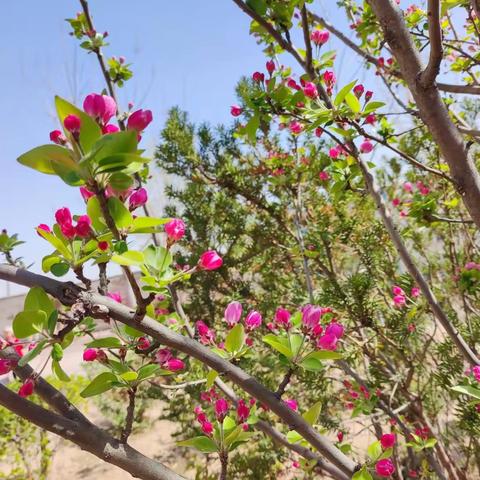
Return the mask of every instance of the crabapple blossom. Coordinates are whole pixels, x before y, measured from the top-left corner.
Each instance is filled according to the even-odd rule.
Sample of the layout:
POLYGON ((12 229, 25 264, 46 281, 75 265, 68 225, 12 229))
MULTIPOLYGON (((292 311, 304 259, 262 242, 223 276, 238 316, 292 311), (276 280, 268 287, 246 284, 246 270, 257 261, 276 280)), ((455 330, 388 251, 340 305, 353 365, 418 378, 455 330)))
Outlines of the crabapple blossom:
POLYGON ((392 448, 396 442, 396 435, 394 434, 383 434, 380 439, 380 442, 383 449, 385 449, 392 448))
POLYGON ((148 125, 152 122, 153 118, 153 113, 149 110, 145 110, 141 109, 132 113, 128 118, 127 125, 127 129, 136 131, 140 133, 141 132, 146 129, 148 125))
POLYGON ((77 115, 71 114, 65 117, 63 122, 64 124, 65 129, 71 133, 75 136, 79 133, 81 125, 81 121, 79 117, 77 115))
POLYGON ((242 313, 242 306, 238 301, 234 301, 229 303, 226 308, 224 313, 224 317, 226 322, 229 327, 235 326, 239 321, 241 317, 242 313))
POLYGON ((86 113, 93 118, 99 123, 103 125, 107 124, 110 119, 115 115, 117 110, 117 106, 115 101, 112 97, 105 95, 101 95, 94 93, 88 95, 85 99, 83 103, 83 108, 86 113))
POLYGON ((376 472, 378 476, 386 478, 390 476, 395 472, 395 468, 393 463, 390 459, 386 458, 388 459, 382 459, 377 462, 375 466, 375 472, 376 472))
POLYGON ((325 44, 328 41, 330 34, 327 30, 314 30, 311 34, 311 41, 317 46, 325 44))
POLYGON ((61 145, 65 145, 67 141, 66 137, 63 134, 60 130, 54 130, 52 131, 51 131, 49 136, 51 141, 57 144, 61 145))
POLYGON ((146 189, 142 187, 132 193, 129 198, 129 205, 130 211, 132 211, 139 207, 140 207, 146 204, 148 199, 148 195, 146 189))
POLYGON ((200 257, 199 266, 205 270, 213 270, 217 269, 221 267, 223 263, 222 259, 215 250, 210 250, 203 253, 200 257))
POLYGON ((250 311, 245 319, 245 323, 247 330, 253 330, 261 326, 262 321, 262 317, 260 313, 254 310, 250 311))
POLYGON ((35 383, 33 379, 29 378, 28 379, 24 381, 24 382, 19 389, 18 394, 19 396, 24 398, 32 395, 34 391, 35 385, 35 383))
POLYGON ((83 353, 83 360, 87 362, 91 362, 96 360, 98 356, 98 352, 96 349, 92 348, 87 348, 83 353))
POLYGON ((184 236, 185 232, 185 223, 180 219, 174 218, 165 224, 164 228, 165 232, 170 240, 174 241, 178 241, 184 236))
POLYGON ((232 116, 237 117, 241 115, 243 111, 243 110, 240 106, 236 105, 232 105, 230 108, 230 112, 232 116))

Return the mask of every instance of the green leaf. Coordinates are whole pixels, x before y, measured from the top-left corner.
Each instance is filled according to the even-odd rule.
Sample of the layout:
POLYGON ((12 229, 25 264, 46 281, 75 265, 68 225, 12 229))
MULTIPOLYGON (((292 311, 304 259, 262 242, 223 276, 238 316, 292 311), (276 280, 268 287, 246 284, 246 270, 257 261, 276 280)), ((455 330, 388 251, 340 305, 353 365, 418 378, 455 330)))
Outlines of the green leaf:
POLYGON ((133 185, 133 178, 129 175, 125 173, 121 172, 115 172, 110 175, 109 182, 110 185, 114 190, 121 191, 127 190, 129 188, 133 185))
POLYGON ((12 324, 12 328, 14 333, 17 338, 21 339, 29 337, 41 331, 46 322, 47 317, 44 311, 39 310, 37 311, 27 311, 19 312, 15 317, 12 324))
POLYGON ((111 260, 120 265, 129 266, 139 266, 143 265, 145 261, 143 253, 138 251, 130 250, 120 255, 113 255, 111 260))
POLYGON ((372 460, 377 460, 380 456, 382 453, 382 448, 379 439, 368 446, 367 451, 367 452, 369 456, 372 460))
POLYGON ((291 350, 288 345, 285 345, 285 340, 288 344, 288 339, 277 336, 273 334, 266 334, 262 339, 263 342, 267 344, 284 355, 289 359, 293 358, 293 354, 291 350))
POLYGON ((313 426, 317 423, 321 410, 322 406, 322 402, 317 402, 306 412, 302 415, 306 422, 313 426))
POLYGON ((227 435, 224 441, 225 446, 228 447, 234 443, 238 438, 240 434, 243 430, 241 425, 238 425, 234 430, 227 435))
POLYGON ((451 388, 452 390, 472 397, 476 399, 480 400, 480 389, 465 385, 459 385, 451 388))
MULTIPOLYGON (((63 122, 66 116, 73 114, 79 117, 81 121, 80 135, 79 138, 80 144, 84 152, 87 153, 93 148, 97 140, 103 136, 100 128, 96 121, 89 116, 84 112, 60 97, 56 96, 55 101, 56 108, 59 119, 63 128, 63 122)), ((70 134, 65 131, 66 136, 70 134)))
POLYGON ((36 229, 38 234, 48 241, 65 259, 70 260, 73 258, 69 250, 61 240, 51 233, 39 228, 36 229))
POLYGON ((227 336, 225 340, 225 349, 230 353, 236 352, 240 350, 244 344, 245 338, 245 333, 243 325, 241 323, 237 323, 230 331, 227 336))
POLYGON ((59 145, 50 144, 37 147, 29 151, 18 157, 17 161, 21 164, 43 173, 53 175, 57 174, 54 168, 54 164, 60 165, 74 170, 78 170, 78 166, 71 157, 71 152, 66 148, 59 145))
POLYGON ((58 310, 54 310, 50 315, 47 321, 47 329, 49 334, 52 335, 55 331, 56 326, 58 319, 58 310))
POLYGON ((52 274, 58 277, 60 277, 64 275, 68 272, 70 268, 69 264, 62 262, 55 264, 51 266, 50 270, 52 274))
POLYGON ((118 348, 122 347, 122 342, 116 337, 104 337, 106 338, 97 339, 87 344, 88 349, 89 348, 118 348))
POLYGON ((296 443, 302 440, 303 438, 299 433, 293 430, 291 431, 289 431, 286 436, 288 441, 291 443, 296 443))
POLYGON ((289 335, 290 348, 294 357, 297 356, 300 349, 304 342, 304 338, 303 335, 297 334, 291 334, 293 335, 289 335))
POLYGON ((255 144, 256 142, 256 133, 258 129, 260 124, 260 120, 258 116, 254 115, 255 116, 251 117, 247 124, 246 123, 245 129, 248 138, 251 143, 255 144))
POLYGON ((255 12, 260 15, 265 15, 267 11, 267 2, 264 0, 247 0, 246 3, 248 6, 250 8, 255 12))
POLYGON ((335 106, 339 106, 344 100, 347 94, 351 91, 355 84, 356 84, 357 80, 354 80, 348 84, 343 87, 337 94, 334 100, 334 104, 335 106))
POLYGON ((69 382, 70 378, 68 374, 63 370, 60 364, 57 360, 53 360, 52 363, 52 370, 54 374, 60 381, 65 382, 69 382))
POLYGON ((343 358, 343 355, 340 353, 335 351, 325 350, 320 350, 312 352, 305 357, 304 360, 313 358, 319 360, 338 360, 343 358))
POLYGON ((87 213, 92 221, 93 228, 98 232, 104 232, 107 228, 101 209, 100 205, 99 200, 96 196, 93 196, 88 199, 87 206, 87 213))
POLYGON ((153 268, 158 272, 164 272, 168 268, 169 268, 173 260, 172 256, 169 250, 168 251, 165 247, 149 245, 143 252, 145 260, 145 264, 153 268))
POLYGON ((432 438, 427 439, 425 442, 425 448, 433 448, 437 443, 437 439, 432 437, 432 438))
POLYGON ((116 225, 119 229, 123 229, 127 228, 131 226, 133 222, 133 218, 130 212, 118 198, 114 197, 110 197, 107 201, 109 211, 116 225))
POLYGON ((153 233, 159 231, 158 227, 165 224, 171 220, 171 218, 164 218, 142 217, 134 218, 132 226, 130 229, 129 233, 133 234, 140 233, 153 233))
POLYGON ((98 395, 107 391, 113 388, 113 384, 117 381, 117 377, 113 373, 109 372, 103 372, 93 379, 90 383, 80 394, 81 398, 86 398, 98 395))
POLYGON ((206 378, 206 387, 207 389, 212 387, 219 373, 214 370, 210 370, 206 378))
POLYGON ((385 104, 384 102, 377 101, 374 101, 367 103, 364 108, 363 111, 364 114, 367 114, 376 110, 379 108, 383 107, 385 104))
POLYGON ((144 332, 142 332, 129 326, 124 326, 123 329, 124 333, 130 337, 136 338, 140 337, 144 335, 144 332))
POLYGON ((71 186, 80 186, 86 182, 81 178, 79 168, 75 163, 72 165, 66 165, 58 163, 52 162, 52 167, 55 173, 67 184, 71 186))
POLYGON ((380 460, 388 458, 392 456, 393 452, 393 448, 386 448, 388 449, 384 450, 378 458, 378 460, 380 460))
POLYGON ((39 355, 42 351, 45 345, 47 344, 48 340, 44 340, 40 341, 33 349, 29 351, 23 356, 22 356, 18 362, 18 366, 22 367, 26 365, 33 359, 39 355))
POLYGON ((361 110, 361 105, 356 95, 351 92, 348 92, 345 97, 345 99, 344 99, 346 103, 354 113, 359 113, 361 110))
POLYGON ((47 317, 56 309, 53 303, 45 292, 41 287, 32 287, 29 291, 25 298, 24 303, 24 310, 40 310, 44 311, 47 317))
POLYGON ((371 475, 368 471, 366 467, 365 466, 360 469, 360 470, 353 474, 352 479, 353 480, 373 480, 372 476, 371 475))
POLYGON ((305 359, 301 361, 299 365, 304 369, 308 371, 316 372, 320 371, 324 369, 324 367, 321 361, 317 359, 313 358, 305 358, 305 359))
POLYGON ((43 256, 42 263, 42 270, 45 274, 46 273, 50 272, 51 268, 53 265, 61 262, 61 257, 58 257, 60 256, 53 254, 51 254, 44 257, 43 256))
POLYGON ((210 438, 206 436, 199 436, 190 439, 179 442, 177 442, 177 445, 180 446, 192 447, 204 453, 212 453, 217 451, 217 446, 214 441, 210 438))
POLYGON ((151 377, 154 377, 159 370, 160 370, 160 366, 156 364, 149 364, 141 367, 138 371, 138 376, 137 380, 140 381, 144 380, 151 377))
POLYGON ((119 154, 111 155, 102 159, 99 163, 99 165, 95 171, 96 174, 112 172, 120 171, 125 169, 129 165, 133 163, 143 164, 147 163, 151 159, 144 158, 139 155, 134 154, 122 153, 117 153, 119 154))
POLYGON ((63 349, 61 345, 57 343, 56 342, 53 346, 51 354, 52 359, 59 361, 61 361, 63 357, 63 349))
POLYGON ((94 156, 95 162, 100 165, 104 165, 109 162, 104 163, 104 160, 110 157, 121 154, 135 154, 137 150, 137 132, 132 130, 126 130, 102 136, 95 144, 92 150, 96 152, 94 156))
POLYGON ((132 382, 138 379, 138 373, 134 371, 128 371, 124 373, 119 376, 124 380, 128 382, 132 382))

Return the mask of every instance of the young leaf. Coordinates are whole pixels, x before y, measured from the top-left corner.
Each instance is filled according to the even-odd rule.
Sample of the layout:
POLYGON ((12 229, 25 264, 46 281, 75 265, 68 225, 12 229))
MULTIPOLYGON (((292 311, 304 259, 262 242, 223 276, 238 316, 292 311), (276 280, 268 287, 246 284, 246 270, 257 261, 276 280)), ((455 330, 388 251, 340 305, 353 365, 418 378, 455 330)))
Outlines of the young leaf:
POLYGON ((160 366, 156 364, 149 364, 141 367, 138 371, 138 376, 137 380, 140 381, 155 376, 158 371, 160 370, 160 366))
POLYGON ((316 424, 321 411, 322 406, 322 402, 317 402, 306 412, 302 415, 306 422, 313 426, 314 425, 316 424))
POLYGON ((359 113, 361 110, 361 105, 356 95, 351 92, 348 92, 345 97, 345 99, 344 99, 346 103, 354 113, 359 113))
POLYGON ((72 169, 77 168, 75 163, 71 157, 70 151, 66 148, 59 145, 47 144, 35 148, 18 157, 17 161, 23 165, 29 167, 42 173, 54 175, 57 173, 54 168, 53 164, 63 165, 72 169))
POLYGON ((63 370, 60 364, 57 360, 52 360, 52 370, 54 374, 60 381, 65 382, 69 382, 70 378, 67 373, 63 370))
POLYGON ((117 227, 121 229, 127 228, 131 226, 133 222, 133 218, 130 212, 118 198, 114 197, 110 197, 107 201, 109 211, 117 227))
POLYGON ((339 106, 344 100, 346 96, 351 90, 353 88, 357 81, 355 80, 348 84, 343 87, 337 94, 334 100, 334 104, 335 106, 339 106))
POLYGON ((89 348, 119 348, 122 346, 122 342, 116 337, 107 337, 105 338, 97 339, 87 344, 88 349, 89 348))
POLYGON ((47 317, 56 309, 53 303, 45 292, 41 287, 32 287, 25 298, 24 305, 24 310, 40 310, 44 311, 47 317))
POLYGON ((113 384, 117 381, 117 377, 113 373, 109 372, 103 372, 93 379, 91 382, 80 394, 81 398, 87 398, 93 396, 98 395, 107 391, 113 388, 113 384))
POLYGON ((470 396, 476 399, 480 400, 480 389, 465 385, 461 385, 453 387, 452 386, 451 390, 470 396))
POLYGON ((228 334, 225 340, 225 348, 227 352, 231 353, 239 351, 242 347, 244 343, 245 339, 245 333, 243 325, 239 323, 233 327, 228 334))
POLYGON ((369 456, 372 460, 377 460, 380 456, 382 453, 382 448, 379 439, 371 444, 367 447, 367 452, 369 456))
POLYGON ((339 352, 328 350, 320 350, 312 352, 305 357, 304 360, 310 359, 325 360, 335 360, 342 359, 343 355, 339 352))
POLYGON ((130 250, 120 255, 113 255, 111 260, 120 265, 131 266, 139 266, 143 265, 145 260, 142 252, 134 251, 135 250, 130 250))
POLYGON ((200 436, 176 443, 180 446, 192 447, 204 453, 212 453, 217 451, 217 446, 215 442, 210 438, 206 436, 200 436))
POLYGON ((32 350, 28 351, 25 355, 21 357, 18 363, 18 366, 22 367, 26 365, 33 359, 39 355, 42 351, 45 345, 48 341, 47 339, 40 341, 32 350))
POLYGON ((15 317, 12 324, 13 333, 17 338, 21 339, 29 337, 39 332, 46 323, 47 317, 44 311, 39 310, 37 311, 27 311, 19 312, 15 317))
POLYGON ((207 389, 212 387, 219 373, 214 370, 210 370, 206 378, 206 387, 207 389))
POLYGON ((282 339, 282 337, 277 336, 273 334, 268 334, 263 337, 262 340, 265 343, 269 344, 270 346, 284 355, 289 359, 293 358, 293 353, 288 345, 285 345, 285 340, 288 344, 288 339, 282 339))

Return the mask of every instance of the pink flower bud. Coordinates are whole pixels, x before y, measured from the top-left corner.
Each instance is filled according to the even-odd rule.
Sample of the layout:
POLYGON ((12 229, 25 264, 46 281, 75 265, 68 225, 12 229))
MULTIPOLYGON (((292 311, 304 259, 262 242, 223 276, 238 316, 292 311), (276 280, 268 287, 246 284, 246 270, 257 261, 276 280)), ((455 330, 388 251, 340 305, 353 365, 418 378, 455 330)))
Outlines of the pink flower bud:
POLYGON ((266 68, 269 74, 272 74, 275 70, 275 62, 272 60, 270 60, 266 62, 266 68))
POLYGON ((372 113, 367 115, 364 121, 365 124, 374 125, 376 122, 376 115, 372 113))
POLYGON ((319 172, 319 176, 320 180, 325 181, 329 180, 330 177, 328 172, 324 171, 320 171, 322 172, 319 172))
POLYGON ((141 132, 152 122, 153 118, 152 112, 149 110, 145 110, 141 109, 134 112, 129 116, 127 124, 127 128, 130 130, 136 130, 137 132, 141 132))
POLYGON ((392 204, 394 207, 398 207, 400 204, 401 203, 399 199, 397 198, 395 198, 392 200, 392 204))
POLYGON ((59 226, 66 225, 71 225, 72 223, 72 218, 70 210, 66 207, 64 207, 58 210, 57 210, 55 214, 55 218, 59 226))
POLYGON ((314 30, 311 34, 311 39, 314 44, 318 46, 321 45, 325 44, 328 40, 330 35, 328 31, 326 30, 314 30))
POLYGON ((83 353, 83 360, 87 362, 91 362, 96 360, 98 356, 98 353, 96 349, 92 348, 87 348, 83 353))
POLYGON ((323 79, 327 87, 331 87, 335 84, 336 80, 335 73, 334 75, 333 71, 325 71, 323 75, 323 79))
POLYGON ((164 230, 170 240, 174 241, 178 241, 184 236, 185 232, 185 226, 184 222, 180 219, 175 218, 164 225, 164 230))
POLYGON ((363 95, 364 91, 365 90, 363 85, 361 84, 357 84, 353 89, 353 91, 357 98, 359 98, 363 95))
POLYGON ((166 348, 162 348, 164 349, 159 349, 156 353, 155 357, 157 362, 161 365, 162 365, 172 358, 172 354, 170 350, 166 348))
POLYGON ((225 320, 229 327, 235 326, 239 321, 241 317, 242 313, 242 306, 238 301, 233 301, 227 306, 225 310, 224 315, 225 320))
POLYGON ((99 123, 103 125, 107 124, 110 119, 116 114, 117 108, 116 104, 113 98, 109 96, 93 93, 88 95, 85 99, 83 104, 83 108, 86 113, 93 118, 99 123))
POLYGON ((305 328, 312 330, 319 322, 322 315, 322 310, 320 307, 312 305, 306 305, 302 310, 302 322, 305 328))
POLYGON ((380 442, 383 449, 385 449, 392 448, 396 442, 396 435, 394 434, 383 434, 380 439, 380 442))
POLYGON ((63 134, 60 130, 55 130, 50 132, 50 140, 55 143, 61 145, 65 145, 67 141, 66 137, 63 134))
POLYGON ((306 82, 303 91, 305 95, 306 96, 310 98, 315 99, 318 95, 318 91, 316 85, 312 82, 306 82))
POLYGON ((419 296, 420 296, 421 291, 420 290, 418 287, 413 287, 411 290, 411 296, 415 298, 419 296))
POLYGON ((213 426, 211 422, 207 421, 206 421, 201 424, 201 426, 202 430, 205 435, 209 436, 212 434, 213 430, 213 426))
POLYGON ((367 91, 365 94, 365 100, 368 102, 373 96, 373 92, 371 91, 367 91))
POLYGON ((122 303, 122 297, 120 293, 118 292, 109 292, 108 294, 107 292, 107 297, 108 297, 118 303, 122 303))
POLYGON ((240 116, 243 112, 243 110, 240 106, 236 105, 232 105, 230 108, 230 112, 232 116, 236 117, 240 116))
POLYGON ((8 373, 13 369, 14 365, 14 364, 11 360, 5 359, 0 359, 0 375, 4 375, 8 373))
POLYGON ((299 86, 293 78, 289 78, 287 82, 287 86, 291 88, 296 90, 300 90, 301 87, 299 86))
POLYGON ((332 147, 329 151, 329 157, 333 159, 334 159, 338 158, 340 154, 340 150, 336 147, 332 147))
POLYGON ((79 217, 78 216, 77 224, 75 228, 76 234, 78 237, 85 238, 89 237, 91 233, 91 220, 88 215, 83 215, 79 217))
POLYGON ((109 124, 102 127, 102 132, 104 135, 109 134, 115 133, 120 131, 119 127, 113 124, 109 124))
POLYGON ((105 251, 109 249, 109 243, 106 241, 101 241, 97 243, 98 250, 105 251))
POLYGON ((171 358, 165 362, 165 367, 167 370, 174 371, 179 371, 184 369, 185 365, 183 361, 179 359, 175 358, 171 358))
POLYGON ((359 149, 361 153, 370 153, 373 149, 373 144, 368 140, 364 140, 360 145, 359 149))
POLYGON ((402 288, 397 285, 394 285, 392 288, 392 293, 395 295, 405 295, 405 294, 402 288))
POLYGON ((25 380, 23 384, 21 386, 18 392, 19 396, 24 398, 29 396, 33 394, 35 386, 35 384, 34 380, 29 378, 30 379, 25 380))
POLYGON ((222 398, 219 398, 215 403, 214 408, 216 417, 219 422, 223 422, 223 421, 227 414, 229 409, 229 405, 226 399, 222 398))
POLYGON ((37 232, 40 237, 41 236, 40 233, 38 233, 38 230, 42 230, 46 232, 51 233, 51 230, 49 226, 45 224, 41 224, 37 226, 37 232))
POLYGON ((332 334, 326 334, 322 336, 317 340, 317 347, 324 350, 336 350, 337 347, 338 337, 332 334))
POLYGON ((405 306, 406 302, 406 300, 404 296, 402 295, 395 295, 393 298, 394 305, 400 307, 401 307, 405 306))
POLYGON ((80 193, 84 201, 87 202, 89 199, 90 198, 95 195, 95 194, 86 188, 87 187, 82 186, 81 188, 80 186, 80 193))
POLYGON ((301 123, 295 120, 291 122, 289 126, 290 131, 294 134, 297 135, 301 133, 303 129, 303 127, 301 123))
POLYGON ((332 322, 326 327, 325 332, 326 334, 330 334, 336 336, 337 338, 341 338, 343 336, 344 332, 344 328, 341 324, 336 322, 332 322))
POLYGON ((245 323, 247 330, 253 330, 261 326, 262 322, 262 317, 260 313, 254 310, 249 312, 245 320, 245 323))
POLYGON ((291 410, 296 411, 297 411, 298 407, 298 406, 297 402, 293 399, 285 399, 284 402, 291 410))
POLYGON ((260 83, 262 83, 264 80, 264 74, 258 71, 253 73, 252 78, 255 82, 260 83))
POLYGON ((315 134, 319 139, 323 133, 323 129, 321 127, 317 127, 315 130, 315 134))
POLYGON ((200 258, 199 262, 199 266, 205 270, 214 270, 219 268, 222 266, 223 262, 222 258, 218 254, 215 250, 210 250, 203 253, 200 258))
POLYGON ((344 437, 344 433, 341 431, 340 430, 337 434, 337 438, 340 443, 342 442, 344 437))
POLYGON ((283 327, 287 329, 291 326, 290 321, 291 313, 287 310, 283 308, 279 307, 280 308, 277 308, 275 313, 274 320, 277 325, 283 327))
POLYGON ((66 116, 63 123, 66 130, 70 132, 74 135, 78 134, 80 130, 81 125, 81 121, 79 117, 73 114, 69 114, 71 115, 66 116))
POLYGON ((132 193, 129 198, 129 205, 130 211, 132 211, 139 207, 145 205, 148 199, 148 195, 146 189, 142 187, 132 193))
POLYGON ((250 410, 243 399, 238 400, 237 409, 237 418, 239 423, 243 423, 244 422, 248 419, 250 412, 250 410))
POLYGON ((386 478, 390 476, 395 472, 395 468, 393 462, 389 459, 382 459, 377 462, 375 466, 375 470, 378 476, 386 478))
POLYGON ((405 182, 403 185, 403 188, 405 192, 411 193, 413 189, 413 185, 409 182, 405 182))
POLYGON ((140 350, 146 350, 150 347, 151 343, 149 339, 145 337, 140 337, 137 341, 137 348, 140 350))

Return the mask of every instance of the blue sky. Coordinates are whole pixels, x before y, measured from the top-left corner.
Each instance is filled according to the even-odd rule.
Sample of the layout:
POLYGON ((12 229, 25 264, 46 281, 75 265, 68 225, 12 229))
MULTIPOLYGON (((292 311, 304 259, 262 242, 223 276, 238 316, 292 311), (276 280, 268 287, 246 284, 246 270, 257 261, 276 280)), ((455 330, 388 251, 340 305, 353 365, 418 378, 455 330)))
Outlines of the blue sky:
MULTIPOLYGON (((54 211, 63 206, 69 206, 74 213, 83 213, 84 207, 77 190, 63 184, 58 178, 39 174, 18 164, 15 159, 22 153, 38 145, 49 142, 48 133, 58 126, 52 107, 55 93, 80 105, 87 93, 100 91, 104 86, 95 57, 78 47, 78 40, 68 35, 69 25, 63 20, 79 11, 79 3, 73 0, 50 0, 43 2, 3 2, 0 8, 4 41, 0 47, 3 74, 0 78, 3 114, 0 120, 0 155, 2 178, 0 193, 0 227, 17 234, 28 243, 18 249, 18 254, 23 255, 28 263, 37 260, 32 270, 39 271, 39 259, 50 251, 49 245, 37 236, 33 228, 40 223, 53 223, 54 211)), ((248 33, 249 19, 229 0, 184 0, 170 1, 146 0, 135 2, 124 0, 99 0, 89 2, 98 31, 109 30, 109 45, 105 55, 122 55, 133 64, 134 76, 118 94, 123 107, 132 100, 137 107, 150 108, 154 113, 154 121, 142 140, 144 148, 153 149, 168 110, 175 105, 187 110, 194 121, 207 121, 214 124, 230 121, 229 106, 235 102, 234 88, 240 77, 264 69, 265 59, 260 47, 248 33)), ((342 83, 365 75, 342 49, 337 57, 336 70, 341 69, 342 83)), ((345 20, 332 0, 317 2, 327 18, 338 26, 344 26, 345 20)), ((5 295, 5 286, 1 285, 0 296, 5 295)), ((337 46, 332 41, 329 49, 337 46)))

